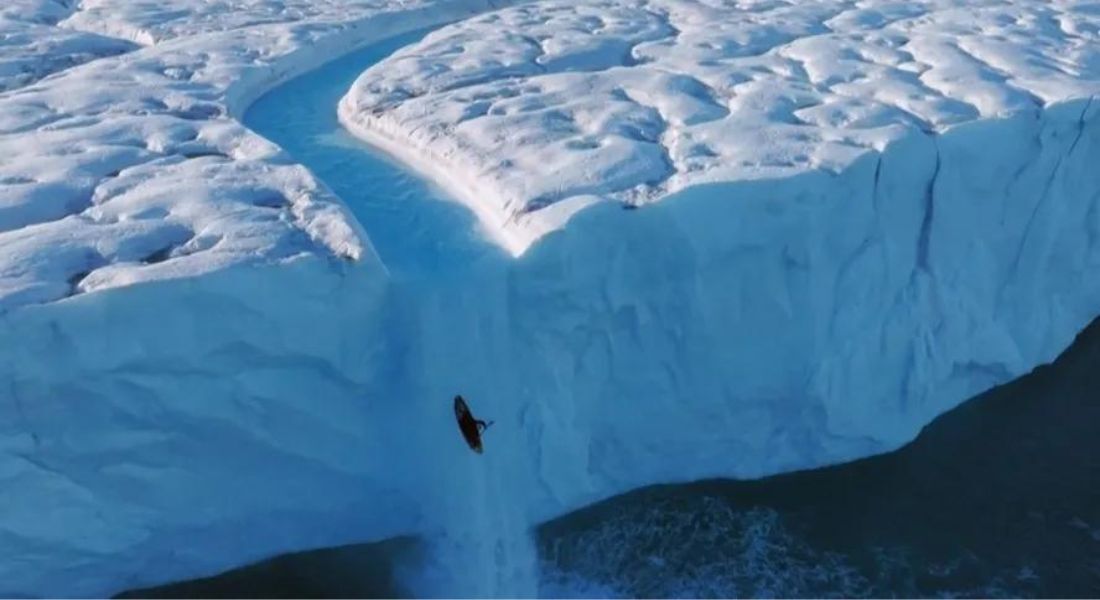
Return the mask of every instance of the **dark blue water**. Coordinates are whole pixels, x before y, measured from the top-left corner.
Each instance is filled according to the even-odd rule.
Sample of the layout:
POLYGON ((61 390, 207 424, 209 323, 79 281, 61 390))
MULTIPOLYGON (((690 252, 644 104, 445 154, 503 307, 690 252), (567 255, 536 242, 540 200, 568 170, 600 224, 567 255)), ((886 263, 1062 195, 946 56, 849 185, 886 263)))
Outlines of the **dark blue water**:
POLYGON ((485 236, 477 219, 468 208, 450 199, 441 191, 382 152, 360 141, 345 130, 338 121, 337 105, 354 81, 365 69, 399 49, 422 38, 427 31, 417 31, 385 40, 342 57, 270 91, 250 107, 244 117, 244 124, 280 146, 297 162, 303 164, 345 201, 365 229, 382 260, 394 274, 416 276, 455 273, 483 258, 506 255, 485 236))

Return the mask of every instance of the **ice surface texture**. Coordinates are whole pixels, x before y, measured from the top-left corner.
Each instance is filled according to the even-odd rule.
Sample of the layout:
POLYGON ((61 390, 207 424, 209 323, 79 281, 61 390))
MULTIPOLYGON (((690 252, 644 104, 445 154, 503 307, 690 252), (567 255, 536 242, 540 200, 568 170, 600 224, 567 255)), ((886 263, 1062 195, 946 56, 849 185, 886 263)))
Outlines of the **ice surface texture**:
MULTIPOLYGON (((76 12, 62 0, 21 0, 22 4, 2 9, 0 27, 19 30, 15 45, 0 41, 0 86, 14 88, 0 95, 0 258, 0 309, 62 299, 85 291, 210 272, 238 264, 278 261, 303 254, 354 259, 370 258, 369 242, 344 206, 303 169, 289 162, 277 147, 244 128, 233 118, 258 94, 290 76, 375 39, 473 14, 507 2, 472 1, 362 2, 184 2, 165 4, 103 0, 84 2, 76 12), (75 55, 63 51, 84 38, 73 38, 77 27, 156 46, 67 68, 75 55), (4 73, 33 58, 34 68, 5 78, 4 73), (33 78, 55 71, 49 78, 27 85, 33 78)), ((85 40, 87 53, 137 49, 131 41, 113 40, 105 49, 85 40)))
POLYGON ((130 42, 58 26, 60 21, 71 14, 74 2, 62 0, 8 0, 0 9, 0 92, 26 85, 54 72, 101 57, 115 55, 133 50, 138 46, 130 42))
POLYGON ((367 71, 343 101, 340 114, 349 127, 372 141, 392 141, 405 155, 427 164, 461 197, 490 219, 506 243, 518 252, 596 198, 644 205, 696 184, 793 176, 812 171, 839 172, 870 151, 879 151, 915 130, 936 134, 965 123, 1023 113, 1035 116, 1046 106, 1100 92, 1100 16, 1094 4, 1073 1, 939 0, 922 1, 718 2, 695 0, 599 0, 590 2, 539 2, 493 13, 446 28, 367 71))
POLYGON ((277 552, 413 533, 435 534, 470 581, 461 593, 518 593, 527 568, 516 556, 528 525, 638 485, 722 476, 751 477, 846 460, 898 447, 942 410, 1052 358, 1100 311, 1100 116, 1096 4, 1061 2, 976 3, 696 2, 539 3, 484 15, 443 29, 363 75, 340 106, 344 122, 448 186, 514 254, 435 281, 412 280, 386 271, 344 206, 290 157, 234 120, 263 89, 364 42, 490 8, 489 2, 242 3, 224 22, 214 16, 227 3, 187 2, 160 5, 102 0, 51 17, 49 26, 124 38, 150 47, 68 68, 0 94, 0 531, 0 595, 95 595, 209 573, 277 552), (457 391, 495 423, 484 457, 470 454, 455 432, 449 401, 457 391))

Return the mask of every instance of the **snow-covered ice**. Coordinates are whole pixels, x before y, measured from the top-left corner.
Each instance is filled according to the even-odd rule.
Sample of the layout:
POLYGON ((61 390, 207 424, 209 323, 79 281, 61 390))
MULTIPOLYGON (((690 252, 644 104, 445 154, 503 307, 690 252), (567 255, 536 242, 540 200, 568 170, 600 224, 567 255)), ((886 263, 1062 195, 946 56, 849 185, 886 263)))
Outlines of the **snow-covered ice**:
MULTIPOLYGON (((93 2, 61 23, 86 31, 127 32, 127 37, 147 42, 168 38, 163 44, 67 69, 46 80, 0 95, 0 210, 0 244, 14 249, 0 254, 0 308, 58 300, 85 289, 80 283, 88 272, 111 267, 94 278, 99 289, 158 278, 192 275, 239 264, 281 260, 301 253, 357 259, 369 255, 369 243, 345 208, 305 170, 288 162, 277 147, 245 129, 233 117, 266 88, 356 46, 407 30, 453 20, 500 3, 425 0, 421 2, 310 2, 270 4, 265 12, 245 2, 236 12, 214 2, 173 3, 169 20, 166 7, 137 3, 93 2), (113 250, 132 242, 158 256, 182 259, 150 268, 146 257, 113 250), (199 33, 204 23, 236 24, 236 28, 199 33), (168 22, 154 33, 139 16, 168 22), (232 181, 232 191, 224 195, 223 183, 232 181), (179 194, 181 181, 195 184, 179 194), (248 14, 268 15, 257 23, 248 14), (150 228, 172 233, 150 234, 150 228), (158 223, 131 223, 151 219, 158 223)), ((41 11, 52 20, 59 11, 41 11)))
POLYGON ((517 253, 596 197, 641 205, 703 183, 783 178, 811 171, 840 172, 871 151, 880 151, 915 131, 938 133, 976 120, 1037 113, 1050 104, 1092 97, 1100 87, 1100 17, 1093 6, 1074 1, 986 0, 767 2, 639 1, 604 0, 588 2, 539 2, 497 12, 446 28, 365 72, 341 104, 341 116, 352 130, 429 166, 457 195, 490 217, 517 253))
MULTIPOLYGON (((0 96, 0 419, 0 549, 0 595, 94 595, 213 572, 282 551, 417 533, 431 535, 437 555, 424 581, 472 593, 520 594, 532 590, 527 526, 640 485, 714 477, 753 477, 836 462, 897 448, 932 418, 965 398, 1052 359, 1100 309, 1100 102, 1100 11, 1087 1, 766 1, 638 0, 512 3, 435 0, 339 2, 217 0, 153 4, 119 0, 39 1, 37 21, 1 12, 4 25, 114 41, 122 55, 49 59, 0 96), (346 206, 291 155, 238 122, 253 101, 277 84, 374 40, 456 20, 362 73, 339 105, 346 127, 431 177, 472 210, 493 241, 508 249, 424 278, 392 268, 374 252, 367 234, 388 222, 356 222, 346 206), (448 404, 457 391, 495 422, 484 457, 465 452, 448 404)), ((27 48, 0 46, 0 64, 27 48)), ((286 104, 287 113, 338 107, 286 104)))
POLYGON ((98 58, 125 53, 136 48, 137 44, 57 25, 72 12, 71 4, 62 0, 8 0, 0 9, 0 92, 26 85, 54 72, 98 58))

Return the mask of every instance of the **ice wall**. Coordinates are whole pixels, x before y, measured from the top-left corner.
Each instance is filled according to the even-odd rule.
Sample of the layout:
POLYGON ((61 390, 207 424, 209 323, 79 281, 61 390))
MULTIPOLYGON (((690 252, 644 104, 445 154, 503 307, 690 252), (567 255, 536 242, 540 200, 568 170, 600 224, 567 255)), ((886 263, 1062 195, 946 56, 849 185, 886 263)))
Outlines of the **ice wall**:
POLYGON ((1 374, 12 417, 3 424, 5 517, 1 540, 14 556, 3 579, 5 595, 94 595, 219 571, 280 551, 419 533, 441 547, 424 572, 423 585, 462 585, 473 593, 518 593, 531 581, 524 527, 635 486, 708 477, 751 477, 842 461, 894 448, 912 438, 927 421, 969 396, 1053 358, 1100 308, 1100 288, 1088 276, 1097 258, 1099 184, 1092 169, 1100 153, 1100 106, 1084 100, 1054 106, 1040 114, 979 123, 933 138, 919 132, 837 174, 816 172, 782 180, 703 185, 659 204, 629 212, 609 203, 594 206, 514 260, 484 263, 464 276, 429 283, 385 276, 379 264, 302 256, 279 265, 239 267, 198 278, 147 283, 9 311, 0 320, 1 374), (456 390, 466 394, 481 415, 495 419, 484 457, 468 453, 455 433, 449 402, 456 390))
POLYGON ((382 300, 378 265, 301 258, 276 266, 237 268, 200 278, 154 283, 77 297, 65 302, 24 308, 0 316, 0 370, 5 418, 0 426, 2 498, 5 508, 0 540, 7 556, 0 593, 9 596, 94 596, 219 570, 269 555, 273 549, 340 542, 348 520, 387 528, 385 514, 406 503, 399 492, 365 473, 378 472, 386 458, 387 431, 378 415, 372 377, 381 352, 372 315, 382 300))
MULTIPOLYGON (((1053 359, 1100 310, 1100 286, 1091 276, 1098 255, 1096 210, 1100 183, 1093 170, 1100 151, 1100 110, 1084 98, 1032 113, 958 127, 936 137, 914 129, 879 154, 870 153, 839 173, 817 171, 783 179, 703 185, 634 211, 603 202, 578 213, 565 228, 546 236, 516 260, 488 266, 460 280, 429 285, 395 284, 393 297, 402 299, 386 320, 401 367, 394 396, 425 404, 409 411, 425 436, 410 447, 410 461, 426 471, 424 486, 428 515, 457 514, 504 520, 500 511, 520 507, 531 524, 637 486, 714 477, 755 477, 844 461, 894 449, 912 439, 929 420, 969 397, 1053 359), (475 401, 477 410, 496 419, 485 460, 464 453, 450 434, 444 401, 457 388, 475 401)), ((507 520, 488 521, 477 540, 489 545, 507 520)), ((456 542, 451 554, 473 563, 470 547, 456 542)))
POLYGON ((910 440, 929 420, 963 400, 1053 359, 1100 310, 1100 285, 1090 275, 1098 258, 1096 203, 1100 198, 1100 180, 1092 169, 1100 152, 1100 107, 1087 99, 1059 104, 1039 113, 976 123, 934 137, 917 131, 839 173, 811 172, 778 180, 700 185, 651 206, 629 211, 607 203, 588 208, 506 267, 504 274, 416 292, 411 339, 420 358, 410 361, 413 398, 443 397, 457 385, 506 424, 524 429, 523 452, 531 458, 526 489, 535 521, 617 492, 647 484, 712 477, 753 477, 838 462, 892 449, 910 440))
MULTIPOLYGON (((1098 15, 1071 0, 1039 3, 1030 0, 722 3, 668 0, 570 2, 546 0, 489 13, 441 29, 363 72, 339 105, 341 123, 358 136, 385 149, 453 192, 514 255, 499 284, 465 282, 417 301, 434 303, 414 321, 428 337, 422 371, 444 369, 424 381, 452 382, 487 369, 495 376, 480 396, 502 395, 525 425, 534 481, 533 513, 541 515, 640 484, 712 476, 756 476, 839 461, 898 447, 943 409, 1053 358, 1100 309, 1092 279, 1096 147, 1098 15), (479 340, 477 355, 453 353, 466 340, 479 340), (465 293, 476 316, 456 315, 465 293), (460 322, 482 322, 455 342, 460 322)), ((415 395, 446 395, 441 387, 415 395)))
MULTIPOLYGON (((174 4, 168 30, 144 33, 148 20, 164 23, 164 12, 145 5, 120 12, 110 1, 82 3, 87 10, 54 28, 74 8, 48 0, 29 0, 0 16, 28 17, 21 5, 40 5, 58 36, 72 32, 63 26, 123 34, 155 47, 108 57, 80 65, 44 63, 56 74, 0 96, 0 297, 0 549, 8 559, 0 569, 0 596, 94 596, 218 571, 288 550, 345 543, 417 530, 420 519, 410 480, 415 472, 392 458, 408 428, 394 428, 393 401, 381 379, 395 367, 385 355, 379 315, 385 311, 388 275, 363 231, 329 189, 228 115, 282 80, 374 39, 467 16, 504 2, 287 2, 260 23, 228 5, 197 2, 174 4)), ((0 49, 0 62, 24 49, 19 37, 0 49)), ((38 25, 19 21, 20 33, 34 37, 38 25)))
MULTIPOLYGON (((424 592, 456 584, 473 593, 516 594, 532 589, 525 527, 635 486, 708 477, 752 477, 846 460, 899 446, 937 414, 975 393, 1053 358, 1100 309, 1095 270, 1100 190, 1100 104, 1084 96, 935 131, 913 128, 893 136, 880 151, 863 151, 842 169, 804 169, 756 179, 699 181, 635 210, 578 196, 584 206, 510 260, 486 259, 440 280, 413 280, 387 271, 366 249, 354 261, 305 243, 281 254, 241 252, 194 277, 105 278, 111 284, 41 306, 17 303, 0 315, 0 489, 0 547, 10 559, 0 566, 0 595, 97 595, 218 571, 278 552, 420 532, 438 548, 423 574, 424 592), (469 453, 455 433, 449 399, 465 393, 479 414, 495 420, 484 457, 469 453)), ((218 98, 235 112, 260 90, 317 59, 304 52, 250 73, 246 87, 218 98)), ((245 149, 223 158, 286 188, 284 156, 245 149)), ((202 129, 227 135, 218 148, 256 142, 226 118, 202 129)), ((168 178, 156 193, 121 196, 138 213, 179 181, 168 178)), ((278 218, 251 225, 237 215, 230 238, 246 241, 278 218)), ((66 261, 39 242, 22 257, 49 265, 66 261)), ((43 281, 62 286, 72 274, 51 268, 39 272, 43 281)), ((242 72, 229 68, 204 72, 205 82, 224 82, 242 72)), ((123 252, 121 270, 149 272, 123 252)), ((236 42, 242 46, 264 37, 258 30, 236 42)), ((148 167, 157 179, 180 169, 148 167)), ((197 200, 204 207, 220 198, 212 193, 197 200)))

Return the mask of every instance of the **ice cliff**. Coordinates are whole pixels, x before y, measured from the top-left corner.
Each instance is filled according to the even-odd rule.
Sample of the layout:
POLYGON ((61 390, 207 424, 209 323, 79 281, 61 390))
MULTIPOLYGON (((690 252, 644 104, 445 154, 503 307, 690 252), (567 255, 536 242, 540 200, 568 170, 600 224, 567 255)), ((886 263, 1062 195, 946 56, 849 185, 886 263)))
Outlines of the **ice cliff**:
POLYGON ((486 2, 308 3, 214 19, 229 4, 188 2, 173 16, 144 12, 115 0, 100 0, 41 25, 116 37, 151 46, 63 70, 0 94, 0 449, 1 595, 93 595, 212 572, 281 551, 412 533, 435 534, 470 560, 468 590, 515 594, 531 576, 525 560, 497 561, 498 553, 523 555, 522 533, 528 525, 638 485, 713 477, 753 477, 847 460, 901 446, 937 413, 1053 358, 1100 309, 1100 102, 1100 11, 1086 2, 540 2, 499 10, 447 26, 364 73, 339 107, 346 125, 437 180, 472 209, 511 256, 485 259, 432 281, 392 272, 372 253, 366 231, 310 173, 235 119, 264 89, 372 39, 494 8, 486 2), (449 402, 457 390, 496 422, 483 457, 468 454, 454 430, 449 402))

